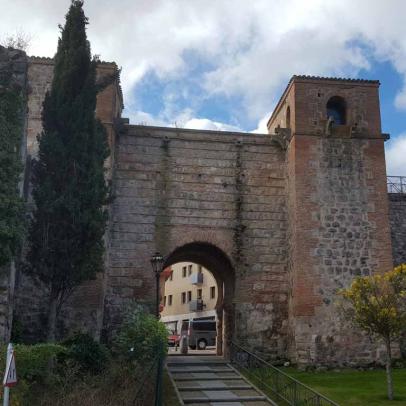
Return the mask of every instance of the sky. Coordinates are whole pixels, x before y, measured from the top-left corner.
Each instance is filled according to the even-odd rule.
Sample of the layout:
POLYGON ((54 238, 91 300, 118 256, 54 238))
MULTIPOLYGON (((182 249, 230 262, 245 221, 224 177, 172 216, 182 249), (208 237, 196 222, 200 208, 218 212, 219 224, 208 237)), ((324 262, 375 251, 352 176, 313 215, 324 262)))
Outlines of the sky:
MULTIPOLYGON (((390 133, 391 139, 386 144, 387 173, 391 175, 406 175, 406 1, 400 0, 154 0, 86 0, 84 7, 89 20, 88 35, 94 53, 106 61, 115 61, 122 69, 121 79, 124 93, 125 109, 123 115, 130 118, 131 124, 166 125, 188 128, 258 132, 266 133, 266 122, 292 74, 377 79, 381 82, 380 95, 383 132, 390 133)), ((21 31, 30 37, 29 55, 51 56, 55 54, 59 32, 58 24, 62 24, 71 0, 0 0, 0 40, 21 31)))

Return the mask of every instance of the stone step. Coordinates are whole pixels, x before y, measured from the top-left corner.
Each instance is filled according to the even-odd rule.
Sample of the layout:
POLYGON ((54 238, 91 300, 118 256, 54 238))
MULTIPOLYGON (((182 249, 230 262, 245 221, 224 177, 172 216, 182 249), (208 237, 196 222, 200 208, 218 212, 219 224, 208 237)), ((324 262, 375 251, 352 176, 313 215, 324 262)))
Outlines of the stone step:
MULTIPOLYGON (((217 381, 222 380, 220 381, 229 380, 239 380, 243 379, 237 374, 234 375, 236 376, 228 377, 210 377, 200 378, 199 380, 200 382, 205 381, 217 381)), ((173 378, 176 382, 179 381, 196 381, 197 378, 195 377, 191 377, 187 376, 189 377, 173 377, 173 378)))
POLYGON ((166 365, 169 368, 175 368, 196 367, 227 367, 228 364, 225 362, 210 362, 202 364, 201 362, 190 362, 186 363, 180 362, 167 362, 166 365))
POLYGON ((230 368, 212 369, 213 368, 203 369, 187 369, 183 368, 175 369, 173 367, 169 368, 170 372, 175 374, 182 373, 198 373, 196 374, 203 373, 215 373, 230 372, 234 372, 234 370, 230 368))
POLYGON ((176 387, 179 400, 182 404, 189 406, 257 406, 276 405, 244 377, 234 368, 230 364, 223 362, 213 362, 213 360, 206 360, 202 358, 189 361, 190 360, 183 358, 180 363, 171 361, 167 363, 168 372, 172 381, 176 387))
POLYGON ((217 398, 213 397, 209 398, 184 398, 182 399, 185 404, 191 404, 198 403, 203 404, 214 403, 218 404, 227 403, 238 403, 249 402, 266 401, 266 397, 264 396, 240 396, 235 398, 229 397, 231 398, 225 398, 221 397, 217 398))
POLYGON ((240 390, 251 389, 255 390, 252 386, 248 385, 231 385, 229 386, 196 386, 182 387, 178 387, 179 392, 180 391, 200 391, 207 390, 211 391, 228 390, 240 390))

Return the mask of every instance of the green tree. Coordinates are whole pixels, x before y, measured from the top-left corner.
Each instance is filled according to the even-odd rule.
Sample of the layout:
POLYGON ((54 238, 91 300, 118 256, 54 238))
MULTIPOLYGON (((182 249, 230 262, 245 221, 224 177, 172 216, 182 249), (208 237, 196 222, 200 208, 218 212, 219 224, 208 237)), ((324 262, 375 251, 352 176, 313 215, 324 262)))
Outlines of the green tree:
POLYGON ((109 154, 106 133, 101 123, 95 118, 96 98, 99 89, 96 83, 96 70, 97 60, 91 58, 90 46, 86 34, 86 26, 88 22, 83 10, 83 1, 73 0, 66 17, 65 25, 62 29, 55 60, 54 75, 52 85, 44 100, 42 117, 43 131, 39 139, 39 156, 33 167, 33 194, 35 205, 29 236, 28 271, 44 283, 49 289, 48 326, 48 341, 55 340, 56 320, 63 303, 76 287, 86 280, 95 279, 97 272, 103 271, 104 253, 104 235, 107 218, 108 188, 104 176, 104 163, 109 154))
MULTIPOLYGON (((10 262, 16 255, 24 233, 24 205, 19 193, 18 185, 23 167, 21 160, 20 149, 22 133, 24 99, 21 87, 12 81, 12 70, 11 65, 3 68, 0 77, 0 266, 4 265, 10 262)), ((6 52, 3 48, 0 52, 6 52)))
POLYGON ((365 277, 359 277, 354 280, 349 288, 341 291, 341 295, 344 299, 344 305, 343 309, 346 317, 372 337, 378 337, 384 341, 387 355, 386 360, 387 389, 388 399, 393 400, 392 361, 392 344, 394 340, 399 339, 401 334, 406 330, 406 265, 401 265, 382 275, 376 275, 365 277))

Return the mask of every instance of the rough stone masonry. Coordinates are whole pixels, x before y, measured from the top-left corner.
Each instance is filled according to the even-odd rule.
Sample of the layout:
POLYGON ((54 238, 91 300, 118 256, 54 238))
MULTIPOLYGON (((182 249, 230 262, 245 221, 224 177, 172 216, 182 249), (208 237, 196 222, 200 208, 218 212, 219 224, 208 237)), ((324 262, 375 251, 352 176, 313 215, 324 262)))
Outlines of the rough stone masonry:
MULTIPOLYGON (((181 260, 197 261, 212 271, 224 293, 218 304, 219 324, 223 328, 224 352, 233 339, 270 358, 288 359, 305 364, 353 364, 366 363, 380 358, 379 349, 340 321, 335 302, 337 290, 348 285, 354 277, 391 269, 393 260, 384 156, 384 136, 381 127, 377 81, 355 80, 293 76, 268 123, 269 134, 232 133, 130 125, 120 116, 123 104, 118 80, 98 95, 97 115, 108 129, 112 155, 107 165, 115 197, 110 209, 110 221, 107 235, 106 272, 96 280, 84 284, 65 306, 59 321, 59 334, 63 336, 75 330, 82 330, 107 340, 112 339, 122 320, 126 307, 133 301, 152 303, 154 299, 154 280, 149 261, 151 254, 158 250, 166 256, 166 266, 181 260), (337 116, 337 123, 328 119, 328 110, 337 116)), ((46 307, 46 293, 20 272, 17 281, 15 314, 27 339, 34 340, 41 338, 46 307)), ((41 104, 52 77, 53 60, 29 57, 28 74, 31 91, 28 97, 27 128, 29 154, 35 158, 35 138, 41 127, 40 119, 41 104)), ((99 76, 114 71, 117 65, 102 63, 99 68, 99 76)), ((397 221, 392 221, 392 237, 397 238, 397 221)), ((397 210, 396 215, 403 219, 406 213, 397 210)))

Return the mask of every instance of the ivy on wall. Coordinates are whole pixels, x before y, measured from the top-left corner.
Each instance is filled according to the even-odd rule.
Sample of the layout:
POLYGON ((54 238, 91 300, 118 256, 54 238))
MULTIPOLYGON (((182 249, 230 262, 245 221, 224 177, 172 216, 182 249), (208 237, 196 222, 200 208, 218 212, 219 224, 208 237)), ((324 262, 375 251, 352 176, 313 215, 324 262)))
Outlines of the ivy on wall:
POLYGON ((19 194, 18 185, 23 167, 21 160, 20 151, 23 119, 24 100, 22 89, 12 82, 12 69, 10 65, 3 64, 0 73, 0 266, 9 263, 16 254, 20 246, 24 233, 24 204, 22 199, 19 194))

